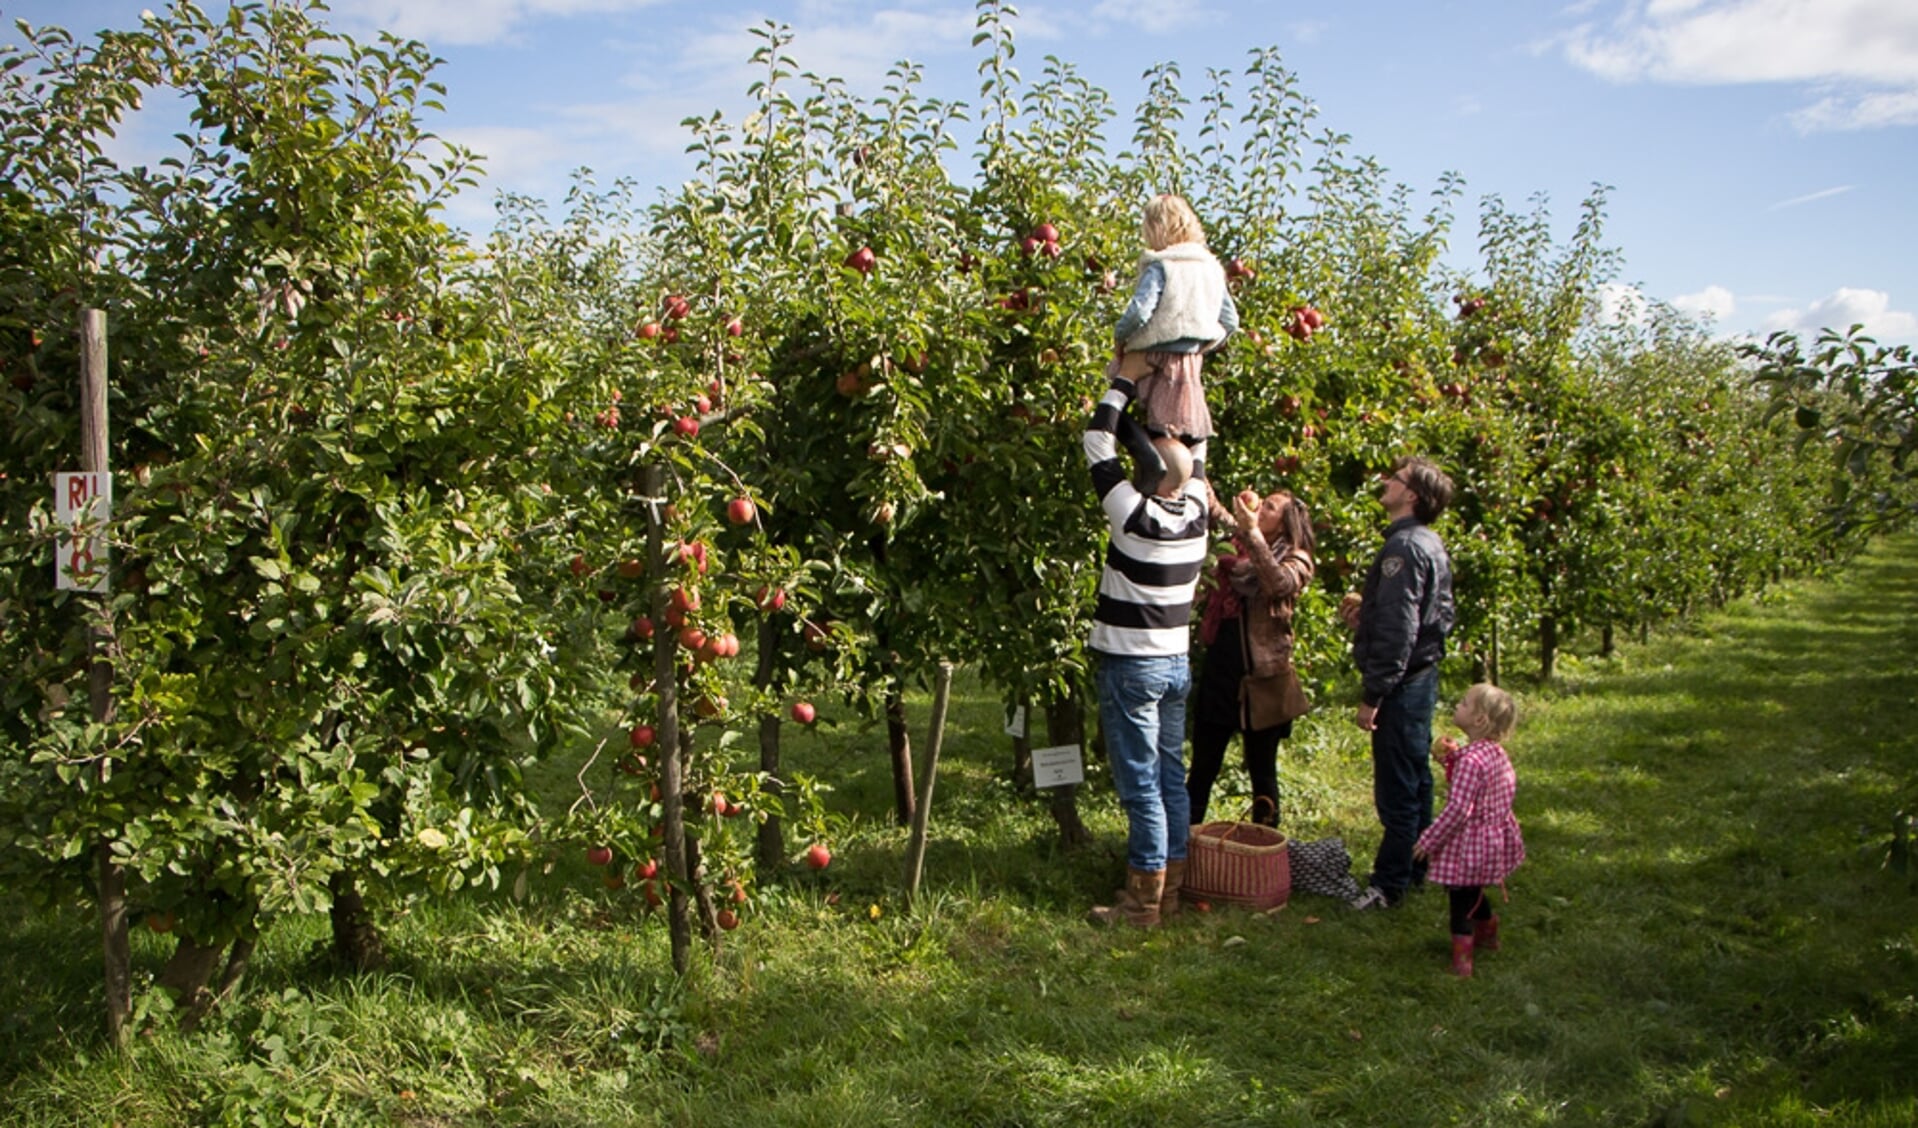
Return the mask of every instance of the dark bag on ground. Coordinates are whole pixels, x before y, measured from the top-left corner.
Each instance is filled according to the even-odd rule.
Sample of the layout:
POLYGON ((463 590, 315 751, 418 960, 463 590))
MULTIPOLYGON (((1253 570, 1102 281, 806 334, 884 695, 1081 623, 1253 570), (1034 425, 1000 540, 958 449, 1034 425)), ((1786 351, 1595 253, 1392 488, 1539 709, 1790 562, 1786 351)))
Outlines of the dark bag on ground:
POLYGON ((1359 896, 1362 890, 1351 874, 1352 859, 1341 839, 1335 837, 1317 841, 1292 843, 1289 849, 1291 882, 1298 890, 1349 901, 1359 896))

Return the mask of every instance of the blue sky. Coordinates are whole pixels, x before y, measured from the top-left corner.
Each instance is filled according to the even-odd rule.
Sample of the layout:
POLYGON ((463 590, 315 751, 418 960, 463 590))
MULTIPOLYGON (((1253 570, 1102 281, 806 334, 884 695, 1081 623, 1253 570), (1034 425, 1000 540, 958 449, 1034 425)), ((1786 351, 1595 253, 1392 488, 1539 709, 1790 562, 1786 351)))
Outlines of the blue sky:
MULTIPOLYGON (((1240 70, 1251 47, 1276 46, 1328 126, 1420 193, 1450 170, 1465 178, 1455 261, 1471 264, 1478 198, 1496 193, 1515 209, 1542 191, 1565 233, 1593 183, 1611 185, 1607 242, 1624 252, 1621 282, 1705 316, 1729 335, 1863 322, 1885 342, 1918 342, 1918 3, 1913 0, 1363 0, 1307 5, 1284 0, 1034 0, 1018 4, 1018 63, 1030 77, 1054 54, 1111 94, 1128 121, 1149 65, 1176 61, 1193 98, 1205 90, 1207 69, 1240 70)), ((448 111, 432 128, 489 156, 489 187, 460 202, 454 219, 474 231, 489 228, 493 187, 559 200, 575 167, 667 186, 688 175, 681 119, 719 109, 735 117, 748 82, 749 29, 770 18, 791 26, 801 68, 843 77, 855 90, 876 95, 889 65, 905 57, 923 65, 930 93, 976 103, 972 0, 807 0, 754 3, 676 0, 332 0, 333 26, 360 36, 380 27, 423 40, 443 59, 448 111)), ((156 0, 0 0, 9 35, 15 18, 85 31, 133 24, 156 0)), ((120 142, 131 155, 160 142, 171 126, 131 128, 120 142)))

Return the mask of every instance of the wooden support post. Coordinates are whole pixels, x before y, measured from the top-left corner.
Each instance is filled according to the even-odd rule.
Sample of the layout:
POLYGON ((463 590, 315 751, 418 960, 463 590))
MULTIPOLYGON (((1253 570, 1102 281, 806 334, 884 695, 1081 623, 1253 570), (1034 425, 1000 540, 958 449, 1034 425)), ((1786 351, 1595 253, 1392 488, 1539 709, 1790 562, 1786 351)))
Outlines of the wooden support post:
POLYGON ((928 832, 929 815, 946 719, 953 668, 952 663, 941 661, 936 670, 935 693, 928 745, 928 757, 919 799, 913 811, 905 877, 906 900, 909 906, 916 897, 921 880, 928 832))
MULTIPOLYGON (((124 871, 114 858, 111 839, 103 838, 96 846, 98 894, 101 918, 108 1041, 122 1049, 128 1042, 130 1013, 130 945, 124 871)), ((81 468, 84 473, 110 474, 107 398, 107 341, 105 312, 98 309, 82 310, 80 326, 80 401, 82 440, 81 468)), ((89 712, 94 723, 105 724, 114 718, 112 651, 116 640, 110 597, 90 608, 89 712)), ((98 760, 96 779, 102 787, 111 780, 112 759, 104 753, 98 760)))

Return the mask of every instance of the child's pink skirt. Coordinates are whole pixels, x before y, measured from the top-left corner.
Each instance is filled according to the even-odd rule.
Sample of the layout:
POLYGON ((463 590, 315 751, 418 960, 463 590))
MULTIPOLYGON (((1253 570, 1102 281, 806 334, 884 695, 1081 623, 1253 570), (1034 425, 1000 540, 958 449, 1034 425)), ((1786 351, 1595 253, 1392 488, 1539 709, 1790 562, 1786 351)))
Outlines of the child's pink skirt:
POLYGON ((1204 398, 1201 377, 1203 354, 1148 350, 1127 352, 1119 363, 1120 374, 1135 382, 1136 400, 1142 410, 1144 424, 1151 432, 1189 440, 1210 439, 1214 433, 1212 419, 1204 398))

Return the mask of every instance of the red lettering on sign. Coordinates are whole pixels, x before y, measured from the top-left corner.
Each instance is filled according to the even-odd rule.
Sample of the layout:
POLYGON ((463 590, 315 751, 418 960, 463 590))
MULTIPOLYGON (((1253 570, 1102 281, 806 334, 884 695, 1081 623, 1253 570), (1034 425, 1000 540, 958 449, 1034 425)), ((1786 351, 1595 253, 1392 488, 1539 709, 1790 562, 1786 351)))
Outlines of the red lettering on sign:
POLYGON ((75 476, 68 479, 69 498, 68 502, 69 507, 77 510, 85 504, 91 493, 90 489, 91 479, 84 476, 75 476))

